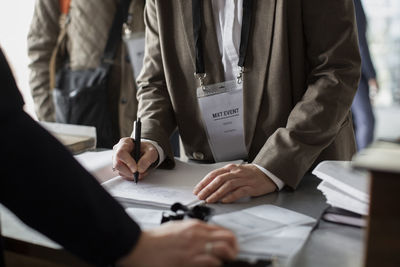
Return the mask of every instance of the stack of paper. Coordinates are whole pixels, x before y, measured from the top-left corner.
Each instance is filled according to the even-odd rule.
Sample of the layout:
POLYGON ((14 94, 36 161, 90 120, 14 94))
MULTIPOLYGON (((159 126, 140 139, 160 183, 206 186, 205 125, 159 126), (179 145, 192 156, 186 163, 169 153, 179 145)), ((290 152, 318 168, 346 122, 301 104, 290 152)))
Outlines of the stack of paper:
POLYGON ((312 173, 324 181, 318 187, 323 193, 327 199, 327 203, 333 206, 363 215, 368 215, 369 199, 370 201, 369 192, 369 186, 370 180, 367 172, 354 169, 351 166, 351 162, 345 161, 323 161, 313 171, 312 173))
POLYGON ((150 171, 148 175, 136 184, 121 177, 116 177, 102 184, 106 190, 120 202, 138 204, 143 204, 169 208, 173 204, 177 202, 190 206, 194 203, 199 202, 198 198, 193 194, 193 190, 196 184, 200 181, 210 172, 218 168, 224 167, 227 163, 206 164, 187 163, 176 159, 176 165, 173 170, 155 169, 150 171))
POLYGON ((47 122, 40 122, 41 125, 55 137, 74 154, 77 154, 89 150, 96 148, 96 128, 89 126, 77 125, 57 123, 47 122))

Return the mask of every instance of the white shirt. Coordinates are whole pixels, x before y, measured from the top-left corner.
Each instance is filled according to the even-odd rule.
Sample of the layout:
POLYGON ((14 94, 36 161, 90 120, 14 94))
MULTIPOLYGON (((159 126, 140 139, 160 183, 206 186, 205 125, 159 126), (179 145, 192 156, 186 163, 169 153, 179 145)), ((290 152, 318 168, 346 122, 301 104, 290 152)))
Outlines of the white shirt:
MULTIPOLYGON (((212 5, 214 20, 218 42, 219 50, 222 57, 222 63, 224 68, 225 80, 227 81, 235 79, 238 73, 239 50, 241 34, 241 29, 243 13, 243 0, 212 0, 212 5)), ((277 177, 269 171, 262 167, 256 164, 253 164, 270 178, 276 185, 279 190, 283 189, 284 184, 282 180, 277 177)))
POLYGON ((220 54, 222 55, 222 63, 224 68, 225 78, 226 81, 234 80, 236 77, 238 72, 239 49, 241 33, 242 17, 242 10, 243 0, 231 0, 227 1, 223 0, 212 0, 213 14, 220 54))
MULTIPOLYGON (((241 30, 243 10, 243 0, 212 0, 213 14, 220 54, 222 55, 222 63, 224 68, 225 80, 228 81, 236 79, 238 73, 239 49, 241 34, 241 30)), ((256 164, 253 164, 271 179, 276 185, 279 190, 283 189, 284 184, 282 180, 277 177, 269 171, 262 167, 256 164)), ((149 140, 142 140, 151 142, 156 148, 159 154, 159 164, 165 160, 165 155, 163 150, 156 142, 149 140)))

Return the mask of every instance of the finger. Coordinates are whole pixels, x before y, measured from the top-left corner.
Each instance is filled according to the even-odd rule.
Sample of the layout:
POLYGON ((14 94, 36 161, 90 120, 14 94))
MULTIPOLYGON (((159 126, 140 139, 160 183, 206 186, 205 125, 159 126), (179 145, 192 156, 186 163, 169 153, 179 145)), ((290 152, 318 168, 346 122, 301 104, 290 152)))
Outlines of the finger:
POLYGON ((216 241, 212 243, 212 248, 210 252, 210 253, 220 259, 225 260, 234 260, 238 252, 235 247, 231 245, 231 244, 224 241, 216 241))
POLYGON ((132 181, 134 180, 133 175, 132 177, 128 176, 126 176, 118 171, 118 175, 122 177, 127 180, 132 181))
POLYGON ((213 171, 206 175, 195 187, 193 191, 194 195, 198 195, 199 192, 211 182, 212 182, 214 178, 218 176, 231 171, 232 169, 237 168, 237 165, 233 164, 230 164, 223 167, 213 171))
POLYGON ((205 253, 198 255, 193 258, 192 262, 188 264, 188 266, 201 267, 206 267, 210 266, 213 267, 222 266, 222 261, 215 256, 211 254, 203 254, 205 253))
POLYGON ((220 175, 225 173, 229 171, 223 168, 220 168, 209 173, 196 185, 193 191, 194 195, 198 195, 199 192, 211 182, 212 182, 213 179, 219 175, 220 175))
POLYGON ((186 230, 190 230, 195 234, 197 242, 200 242, 201 240, 210 242, 217 241, 222 241, 226 242, 232 246, 232 247, 237 248, 237 241, 234 233, 230 230, 214 224, 207 224, 203 222, 196 219, 189 219, 181 222, 180 230, 186 228, 186 230))
POLYGON ((144 172, 139 174, 139 180, 141 180, 148 175, 149 171, 148 173, 148 170, 144 172))
POLYGON ((240 178, 233 178, 231 179, 226 181, 214 192, 208 196, 205 200, 208 203, 214 203, 219 201, 230 193, 234 191, 238 188, 242 186, 246 185, 246 179, 240 178))
POLYGON ((143 143, 143 147, 142 147, 141 151, 143 154, 140 159, 138 163, 138 169, 139 173, 143 173, 144 172, 156 161, 158 157, 158 153, 155 147, 152 145, 148 143, 143 143))
POLYGON ((228 229, 222 227, 214 224, 208 224, 196 219, 191 219, 182 221, 179 222, 175 221, 176 225, 178 223, 180 224, 179 229, 191 232, 195 234, 196 240, 200 242, 201 240, 206 241, 212 241, 223 240, 230 243, 234 245, 236 241, 236 238, 233 232, 228 229))
POLYGON ((231 231, 227 229, 215 224, 203 223, 202 221, 195 219, 192 219, 188 220, 185 221, 191 221, 189 220, 196 221, 200 222, 207 232, 208 231, 222 230, 226 231, 230 232, 231 231))
POLYGON ((134 144, 130 138, 124 138, 120 140, 120 141, 114 148, 115 153, 114 151, 113 163, 113 167, 118 170, 117 166, 119 161, 123 163, 129 168, 132 173, 136 172, 136 168, 137 168, 135 160, 132 158, 130 154, 134 147, 134 144))
POLYGON ((237 240, 233 232, 229 230, 225 229, 222 229, 212 232, 210 237, 212 241, 221 241, 225 242, 230 245, 230 246, 236 250, 238 250, 238 247, 237 240))
POLYGON ((248 196, 250 195, 251 187, 249 186, 242 186, 237 189, 223 198, 221 201, 221 202, 226 203, 230 203, 235 201, 243 197, 248 196))
POLYGON ((118 170, 118 174, 123 177, 128 179, 132 179, 133 178, 133 174, 130 170, 123 162, 119 161, 118 161, 115 168, 118 170))
POLYGON ((229 180, 233 179, 237 177, 236 174, 234 174, 230 172, 226 173, 224 173, 216 177, 206 186, 200 191, 197 195, 200 200, 204 200, 206 199, 215 192, 225 183, 229 180))

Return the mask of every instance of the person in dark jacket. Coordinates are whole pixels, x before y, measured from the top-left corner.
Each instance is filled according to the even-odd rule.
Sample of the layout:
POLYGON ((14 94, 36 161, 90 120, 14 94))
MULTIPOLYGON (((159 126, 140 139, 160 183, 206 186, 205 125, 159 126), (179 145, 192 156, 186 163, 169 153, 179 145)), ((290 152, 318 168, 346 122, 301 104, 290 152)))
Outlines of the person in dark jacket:
POLYGON ((375 120, 370 99, 370 95, 376 94, 376 91, 379 87, 376 78, 376 72, 371 57, 366 36, 367 26, 367 20, 360 0, 354 0, 357 24, 358 31, 359 45, 362 62, 361 69, 361 77, 358 89, 351 108, 354 119, 356 141, 358 150, 362 149, 372 142, 374 134, 375 120), (371 92, 370 90, 375 90, 371 92))
MULTIPOLYGON (((126 214, 124 210, 102 187, 71 155, 61 144, 27 115, 23 110, 24 104, 4 55, 0 48, 0 125, 1 155, 0 202, 17 215, 23 222, 41 232, 87 262, 100 266, 104 266, 115 263, 122 266, 219 266, 223 260, 233 259, 237 252, 236 240, 232 232, 219 227, 192 220, 164 225, 151 231, 141 231, 138 225, 126 214)), ((4 266, 2 252, 0 247, 0 266, 4 266)))

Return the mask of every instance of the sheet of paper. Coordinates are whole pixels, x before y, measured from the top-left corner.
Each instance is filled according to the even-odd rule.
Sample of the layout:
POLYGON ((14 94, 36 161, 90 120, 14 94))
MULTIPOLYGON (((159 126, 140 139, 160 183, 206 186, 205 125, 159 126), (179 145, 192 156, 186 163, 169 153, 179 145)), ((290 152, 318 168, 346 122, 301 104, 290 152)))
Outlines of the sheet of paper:
POLYGON ((161 222, 162 214, 163 210, 159 210, 140 208, 127 208, 125 210, 130 217, 140 226, 142 230, 146 230, 155 228, 159 226, 160 226, 161 222))
POLYGON ((121 177, 116 177, 102 184, 107 191, 117 199, 122 202, 144 204, 153 205, 161 207, 168 207, 176 202, 180 202, 185 205, 198 201, 198 198, 193 193, 194 186, 206 175, 211 171, 226 165, 228 163, 204 164, 189 163, 176 160, 176 167, 172 170, 156 169, 151 171, 148 176, 141 180, 136 184, 121 177))
POLYGON ((293 253, 299 249, 306 239, 311 229, 309 224, 315 223, 315 219, 306 215, 272 205, 261 205, 254 207, 229 213, 217 215, 211 218, 211 222, 227 228, 233 231, 237 235, 241 254, 248 254, 270 256, 278 256, 290 257, 293 253))
POLYGON ((61 249, 62 247, 39 232, 23 223, 18 217, 4 206, 0 203, 1 230, 2 236, 31 243, 38 245, 55 249, 61 249))
POLYGON ((280 229, 281 230, 273 234, 262 234, 258 235, 253 238, 239 243, 240 248, 239 257, 252 258, 251 256, 255 256, 257 258, 271 258, 275 257, 282 258, 289 258, 295 255, 301 248, 304 244, 308 237, 312 229, 312 226, 291 226, 280 229))
POLYGON ((211 222, 225 227, 235 232, 239 239, 245 239, 250 236, 257 235, 261 233, 272 232, 276 232, 276 230, 289 226, 299 225, 312 223, 316 222, 314 218, 290 210, 271 205, 261 205, 250 208, 225 214, 216 215, 211 218, 211 222))
POLYGON ((112 160, 113 150, 105 150, 107 151, 93 152, 87 152, 74 156, 79 162, 82 165, 93 175, 100 181, 98 182, 103 182, 115 177, 115 173, 112 170, 112 160))

